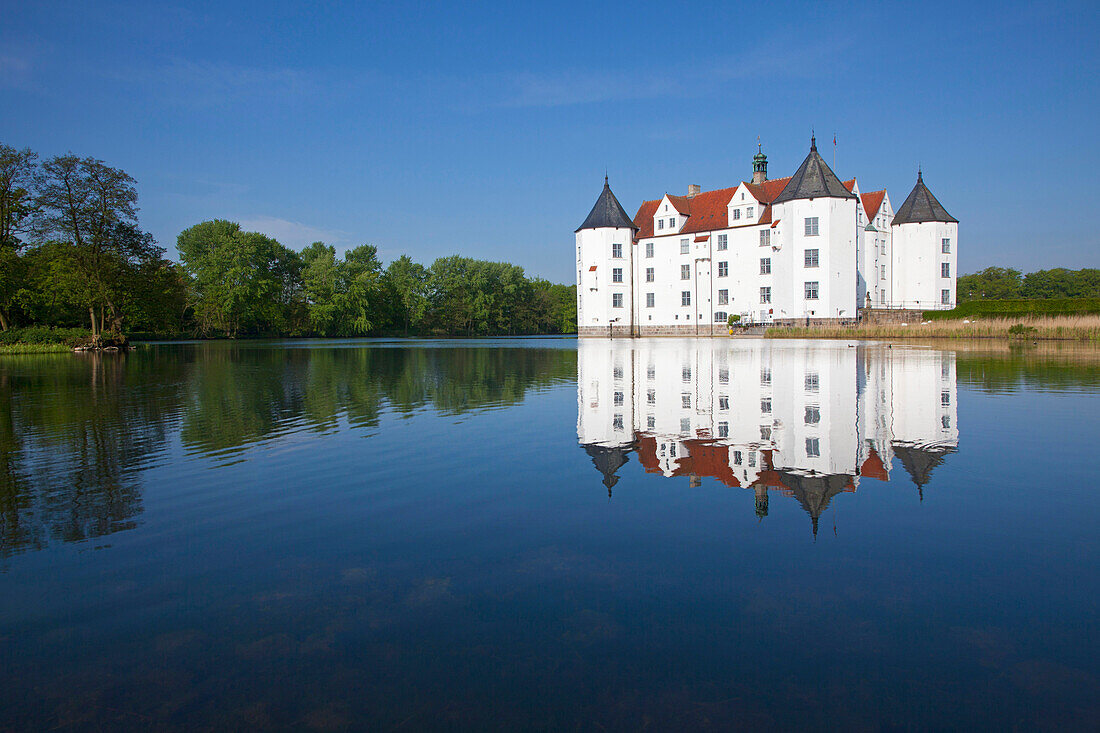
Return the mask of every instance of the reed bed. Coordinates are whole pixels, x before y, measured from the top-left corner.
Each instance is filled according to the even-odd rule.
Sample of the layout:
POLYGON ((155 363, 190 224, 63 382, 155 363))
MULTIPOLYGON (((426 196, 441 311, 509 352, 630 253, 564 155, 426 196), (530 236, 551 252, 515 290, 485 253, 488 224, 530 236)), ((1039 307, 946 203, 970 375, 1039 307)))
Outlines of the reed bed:
POLYGON ((918 339, 939 338, 960 339, 983 338, 995 339, 1100 341, 1100 314, 1069 316, 1038 316, 929 321, 900 324, 873 324, 849 326, 787 327, 768 328, 766 336, 772 338, 797 338, 918 339))

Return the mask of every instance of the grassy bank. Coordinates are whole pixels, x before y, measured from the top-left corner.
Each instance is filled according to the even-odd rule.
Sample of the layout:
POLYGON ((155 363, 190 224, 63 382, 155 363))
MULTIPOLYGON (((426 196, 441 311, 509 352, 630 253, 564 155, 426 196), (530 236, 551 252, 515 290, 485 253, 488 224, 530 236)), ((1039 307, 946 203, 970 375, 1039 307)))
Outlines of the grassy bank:
POLYGON ((92 339, 89 329, 77 328, 53 328, 34 326, 35 327, 16 328, 0 332, 0 354, 52 353, 69 351, 75 346, 87 343, 92 339))
POLYGON ((1100 341, 1100 314, 1067 316, 1029 316, 1023 317, 935 320, 905 325, 875 325, 771 328, 766 331, 766 337, 777 338, 927 339, 932 338, 967 339, 978 338, 1050 340, 1100 341))

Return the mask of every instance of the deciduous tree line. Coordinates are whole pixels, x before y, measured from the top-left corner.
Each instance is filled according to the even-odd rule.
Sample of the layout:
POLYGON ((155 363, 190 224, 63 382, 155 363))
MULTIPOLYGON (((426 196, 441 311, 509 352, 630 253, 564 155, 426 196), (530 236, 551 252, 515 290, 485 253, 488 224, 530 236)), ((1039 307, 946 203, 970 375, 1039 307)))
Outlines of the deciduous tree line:
POLYGON ((1063 268, 1036 271, 1025 275, 1018 270, 1009 268, 990 267, 976 273, 960 276, 956 285, 959 302, 983 299, 1001 300, 1010 299, 1088 298, 1100 298, 1100 269, 1071 270, 1063 268))
POLYGON ((163 249, 138 225, 136 180, 99 160, 68 154, 40 162, 34 152, 0 145, 0 330, 16 325, 89 326, 94 334, 132 332, 233 337, 255 335, 299 336, 556 334, 576 332, 576 288, 527 277, 520 266, 455 256, 440 258, 427 267, 404 255, 383 268, 375 247, 363 244, 339 255, 334 247, 317 241, 299 253, 260 233, 246 232, 236 223, 220 220, 202 222, 183 231, 176 240, 181 263, 168 260, 163 249))

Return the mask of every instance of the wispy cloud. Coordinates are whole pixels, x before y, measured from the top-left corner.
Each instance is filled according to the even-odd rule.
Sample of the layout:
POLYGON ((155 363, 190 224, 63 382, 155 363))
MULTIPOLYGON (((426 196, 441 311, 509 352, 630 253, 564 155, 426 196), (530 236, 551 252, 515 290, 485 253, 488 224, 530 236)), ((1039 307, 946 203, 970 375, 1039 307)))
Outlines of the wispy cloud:
POLYGON ((28 58, 14 55, 0 55, 0 88, 17 88, 26 86, 31 81, 32 65, 28 58))
POLYGON ((349 244, 351 236, 347 233, 337 230, 333 230, 310 226, 302 223, 275 217, 263 216, 255 216, 240 219, 239 223, 243 230, 260 232, 277 240, 282 244, 293 249, 300 249, 316 241, 321 241, 331 245, 349 244))

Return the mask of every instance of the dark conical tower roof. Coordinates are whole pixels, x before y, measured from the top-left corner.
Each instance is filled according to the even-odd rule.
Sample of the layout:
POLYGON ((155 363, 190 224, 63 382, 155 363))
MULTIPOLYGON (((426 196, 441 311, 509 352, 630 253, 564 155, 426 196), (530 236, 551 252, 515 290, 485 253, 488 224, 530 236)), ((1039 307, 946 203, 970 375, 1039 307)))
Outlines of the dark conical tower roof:
POLYGON ((810 152, 786 186, 772 203, 776 204, 791 200, 831 197, 836 198, 856 198, 854 194, 848 190, 819 154, 816 147, 816 139, 812 137, 810 152))
POLYGON ((605 183, 602 191, 594 206, 585 220, 575 232, 586 229, 607 228, 628 228, 634 230, 638 229, 624 210, 610 188, 605 175, 605 183))
POLYGON ((904 202, 896 211, 892 224, 897 225, 906 223, 939 222, 957 223, 957 219, 950 215, 932 194, 923 182, 922 173, 918 169, 918 178, 915 186, 904 202))

